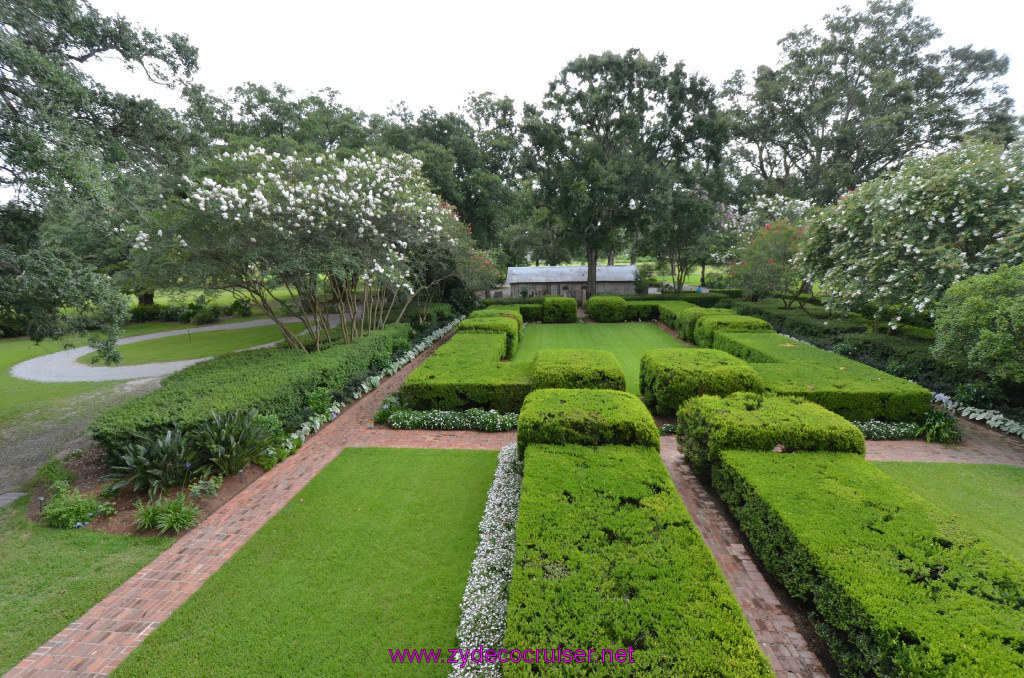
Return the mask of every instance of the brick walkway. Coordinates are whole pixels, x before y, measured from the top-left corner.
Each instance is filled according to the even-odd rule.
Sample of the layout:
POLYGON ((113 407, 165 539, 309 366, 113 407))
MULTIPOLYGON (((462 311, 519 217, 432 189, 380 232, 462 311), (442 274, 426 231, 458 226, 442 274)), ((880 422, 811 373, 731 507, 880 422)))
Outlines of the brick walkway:
POLYGON ((396 391, 409 373, 433 352, 433 347, 380 385, 377 389, 344 410, 340 416, 317 433, 295 454, 246 488, 102 601, 8 672, 6 678, 53 678, 75 676, 90 678, 108 675, 137 646, 325 466, 347 446, 367 446, 478 449, 499 449, 515 439, 515 433, 408 431, 368 428, 368 423, 385 396, 396 391))
POLYGON ((866 459, 874 461, 944 462, 998 464, 1024 467, 1024 441, 1019 437, 1006 435, 985 425, 961 418, 959 422, 964 441, 957 444, 927 443, 921 440, 875 441, 866 441, 866 459))
POLYGON ((661 441, 661 456, 677 489, 701 535, 711 551, 741 607, 745 618, 751 627, 761 648, 770 659, 773 669, 780 678, 828 678, 828 674, 797 628, 794 619, 780 601, 748 553, 742 539, 727 520, 708 491, 692 473, 677 449, 675 436, 662 436, 661 441))

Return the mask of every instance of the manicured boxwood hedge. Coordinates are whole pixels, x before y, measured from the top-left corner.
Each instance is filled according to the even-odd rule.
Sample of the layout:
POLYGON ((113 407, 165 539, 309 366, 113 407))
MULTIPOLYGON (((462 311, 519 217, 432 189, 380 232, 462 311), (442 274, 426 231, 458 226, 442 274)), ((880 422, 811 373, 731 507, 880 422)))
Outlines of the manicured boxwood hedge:
POLYGON ((834 341, 843 335, 854 333, 865 333, 868 324, 861 320, 831 317, 826 310, 819 306, 805 306, 806 310, 795 308, 788 309, 782 308, 782 302, 775 300, 768 300, 757 302, 734 300, 729 304, 732 309, 741 314, 761 318, 771 323, 775 330, 786 334, 804 337, 820 337, 834 341))
POLYGON ((533 299, 528 302, 524 299, 504 298, 499 299, 486 299, 480 300, 481 307, 486 308, 509 306, 517 306, 523 318, 527 322, 543 322, 543 310, 542 301, 533 299))
POLYGON ((727 395, 738 391, 761 392, 765 390, 764 382, 751 366, 742 360, 722 351, 711 349, 658 349, 646 352, 641 359, 640 372, 640 389, 647 406, 658 414, 675 414, 680 406, 689 398, 702 395, 727 395))
POLYGON ((752 363, 770 391, 781 394, 798 396, 817 403, 853 421, 880 419, 891 421, 916 421, 930 408, 931 393, 925 388, 849 359, 774 333, 738 333, 720 332, 715 335, 715 348, 729 352, 752 363))
POLYGON ((585 303, 585 309, 589 316, 598 322, 622 322, 626 320, 628 304, 622 297, 610 295, 597 295, 587 299, 585 303))
POLYGON ((947 515, 863 460, 843 455, 803 453, 791 455, 771 455, 723 450, 713 472, 713 483, 741 526, 764 567, 795 597, 813 607, 811 617, 844 676, 882 677, 927 676, 1024 676, 1024 626, 1021 608, 1024 597, 1024 568, 962 529, 947 515))
POLYGON ((276 414, 288 429, 296 428, 304 421, 305 393, 317 387, 340 391, 354 378, 361 377, 369 370, 372 358, 379 353, 390 354, 397 345, 407 341, 410 335, 410 325, 396 324, 374 332, 349 344, 336 344, 322 351, 308 354, 296 350, 271 348, 231 353, 192 366, 165 378, 160 388, 124 404, 103 411, 90 423, 89 432, 108 454, 124 450, 137 434, 159 434, 176 425, 185 430, 190 430, 210 420, 215 412, 247 411, 257 407, 262 414, 276 414))
POLYGON ((484 318, 491 317, 507 317, 515 319, 521 329, 525 319, 520 310, 520 306, 492 306, 473 311, 469 314, 468 319, 484 318))
POLYGON ((637 396, 622 391, 583 389, 542 389, 531 392, 525 399, 519 418, 518 445, 520 456, 530 443, 600 445, 612 444, 659 446, 659 433, 651 414, 637 396))
POLYGON ((573 323, 577 322, 577 303, 574 298, 566 297, 545 297, 543 303, 543 323, 573 323))
POLYGON ((532 362, 531 377, 531 389, 553 388, 570 388, 626 390, 625 374, 614 354, 609 351, 578 349, 544 349, 537 352, 532 362))
POLYGON ((695 331, 698 320, 706 316, 726 316, 735 317, 735 313, 728 309, 714 308, 707 308, 691 305, 687 308, 676 307, 672 309, 674 314, 674 323, 665 322, 678 331, 680 337, 691 342, 695 342, 695 331))
MULTIPOLYGON (((727 315, 707 315, 697 318, 693 331, 693 341, 700 346, 709 348, 713 346, 715 335, 720 332, 769 332, 774 334, 772 327, 768 322, 762 319, 732 314, 727 315)), ((709 311, 722 309, 706 309, 709 311)))
POLYGON ((627 302, 625 314, 625 320, 629 321, 640 320, 657 320, 660 316, 659 307, 656 303, 642 302, 627 302))
POLYGON ((465 333, 460 331, 410 374, 401 387, 400 399, 412 409, 423 410, 447 410, 479 407, 506 412, 518 411, 530 389, 528 364, 500 362, 506 351, 506 342, 504 333, 465 333))
POLYGON ((816 404, 792 397, 744 393, 736 393, 725 397, 707 396, 691 398, 678 411, 678 441, 687 461, 696 472, 706 477, 722 449, 736 449, 770 451, 781 445, 785 452, 809 450, 865 454, 865 444, 862 432, 846 419, 816 404))
POLYGON ((518 308, 525 322, 543 322, 543 304, 524 304, 518 308))
POLYGON ((504 335, 506 347, 504 358, 512 358, 517 351, 521 334, 522 321, 521 316, 517 318, 505 316, 493 316, 491 317, 484 317, 468 318, 459 324, 458 333, 462 334, 477 333, 498 333, 504 335))
POLYGON ((738 289, 723 289, 710 292, 672 292, 656 295, 621 295, 628 301, 648 301, 658 303, 665 301, 685 301, 699 306, 710 307, 742 297, 742 291, 738 289))
POLYGON ((773 674, 717 565, 694 526, 654 448, 613 446, 587 447, 531 444, 527 451, 518 514, 515 561, 511 583, 504 646, 512 648, 633 648, 633 663, 550 664, 507 663, 502 666, 506 678, 545 675, 583 675, 595 677, 662 676, 678 678, 716 676, 768 677, 773 674))

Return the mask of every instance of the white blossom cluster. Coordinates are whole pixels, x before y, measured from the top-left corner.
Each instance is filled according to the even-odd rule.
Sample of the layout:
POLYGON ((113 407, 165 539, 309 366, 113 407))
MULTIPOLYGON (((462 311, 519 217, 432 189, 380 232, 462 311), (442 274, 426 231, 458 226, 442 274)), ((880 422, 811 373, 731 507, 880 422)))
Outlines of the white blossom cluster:
POLYGON ((1004 151, 992 146, 965 145, 931 158, 911 161, 900 171, 866 183, 814 217, 810 239, 799 260, 819 283, 821 291, 833 308, 865 302, 878 309, 877 317, 894 325, 910 314, 931 315, 934 305, 948 287, 961 278, 994 270, 1002 264, 1020 263, 1024 254, 1019 246, 1024 229, 1024 146, 1017 144, 1004 151))
POLYGON ((387 417, 387 422, 390 427, 396 429, 461 430, 470 430, 492 432, 515 430, 518 422, 518 414, 514 412, 508 413, 501 413, 495 410, 484 410, 477 407, 465 411, 455 410, 430 410, 426 411, 406 410, 397 410, 387 417))
MULTIPOLYGON (((522 478, 516 443, 512 442, 500 451, 493 483, 490 489, 480 525, 480 539, 461 605, 462 612, 457 635, 458 647, 463 648, 500 648, 504 639, 509 586, 515 555, 515 534, 522 478)), ((454 665, 449 676, 456 678, 475 676, 500 677, 499 664, 469 662, 464 666, 454 665)))

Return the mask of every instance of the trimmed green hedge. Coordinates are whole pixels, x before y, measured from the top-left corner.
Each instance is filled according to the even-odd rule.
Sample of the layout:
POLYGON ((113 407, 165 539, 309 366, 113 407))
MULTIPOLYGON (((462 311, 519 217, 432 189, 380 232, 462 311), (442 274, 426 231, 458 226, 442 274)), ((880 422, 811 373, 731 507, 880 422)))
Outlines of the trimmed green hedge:
POLYGON ((260 413, 277 415, 288 430, 296 428, 305 420, 305 393, 317 387, 339 391, 369 371, 372 359, 380 353, 390 353, 410 337, 410 325, 397 324, 372 332, 350 344, 335 344, 319 352, 307 353, 292 349, 270 348, 230 353, 192 366, 165 378, 160 388, 123 404, 103 411, 90 423, 89 432, 107 453, 122 451, 139 435, 160 434, 176 425, 185 430, 191 430, 210 420, 213 414, 258 409, 260 413))
POLYGON ((531 379, 531 389, 554 388, 570 388, 626 390, 626 382, 623 369, 613 353, 602 350, 568 349, 544 349, 537 352, 532 362, 531 379))
POLYGON ((543 304, 522 304, 519 308, 521 314, 524 321, 529 322, 543 322, 543 304))
POLYGON ((723 289, 710 292, 670 292, 658 295, 621 295, 628 301, 649 301, 655 303, 666 301, 685 301, 699 306, 710 307, 727 302, 728 300, 741 298, 743 294, 740 289, 723 289))
POLYGON ((969 534, 950 517, 861 459, 829 454, 768 455, 748 452, 722 451, 713 473, 713 483, 744 531, 760 561, 793 596, 814 607, 811 619, 828 645, 842 675, 870 677, 939 676, 1011 677, 1024 675, 1024 626, 1021 608, 1024 597, 1024 567, 969 534))
POLYGON ((528 364, 500 362, 507 348, 506 335, 488 332, 464 333, 460 331, 411 373, 401 386, 401 401, 414 410, 445 410, 478 407, 506 412, 518 411, 530 389, 528 364))
POLYGON ((673 308, 675 319, 674 323, 665 322, 677 330, 681 338, 691 342, 695 342, 695 333, 697 321, 706 316, 726 316, 735 317, 735 313, 728 309, 714 308, 707 308, 691 305, 687 308, 673 308))
POLYGON ((828 311, 819 306, 806 306, 804 311, 798 308, 784 309, 779 300, 768 300, 757 302, 734 300, 729 304, 732 309, 741 314, 761 318, 771 323, 776 331, 803 337, 819 337, 834 341, 843 335, 854 333, 864 333, 868 326, 864 321, 844 318, 830 317, 828 311))
MULTIPOLYGON (((697 318, 693 331, 693 341, 700 346, 709 348, 713 346, 715 335, 720 332, 769 332, 775 334, 771 325, 763 319, 737 315, 707 315, 697 318)), ((709 311, 722 309, 706 309, 709 311)))
POLYGON ((702 395, 727 395, 736 391, 763 392, 765 388, 763 380, 746 362, 725 352, 711 349, 658 349, 646 352, 641 359, 640 372, 640 389, 647 406, 658 414, 674 414, 687 399, 702 395))
POLYGON ((752 363, 770 391, 781 394, 798 396, 817 403, 853 421, 880 419, 891 421, 917 421, 929 409, 932 398, 931 393, 923 387, 805 343, 789 339, 775 333, 740 333, 720 332, 715 335, 715 348, 729 352, 752 363))
POLYGON ((723 449, 770 451, 782 445, 785 452, 811 450, 865 454, 864 436, 858 428, 842 417, 818 405, 798 398, 747 393, 736 393, 725 397, 707 396, 691 398, 678 411, 678 446, 695 472, 706 477, 723 449))
POLYGON ((500 315, 501 316, 468 318, 458 325, 458 333, 499 333, 505 336, 506 348, 504 358, 512 358, 517 351, 521 334, 522 318, 517 314, 518 318, 500 315))
POLYGON ((515 319, 519 325, 520 331, 525 320, 525 318, 522 314, 519 306, 491 306, 493 307, 482 308, 471 312, 467 319, 471 319, 495 317, 507 317, 515 319))
POLYGON ((622 322, 626 320, 628 304, 622 297, 610 295, 597 295, 587 299, 585 303, 585 309, 589 316, 598 322, 622 322))
POLYGON ((527 299, 501 298, 499 299, 483 299, 479 302, 482 307, 487 309, 495 307, 500 308, 504 306, 518 306, 523 319, 527 322, 543 322, 543 309, 542 302, 535 298, 527 299))
POLYGON ((526 397, 520 414, 518 432, 518 445, 520 456, 530 443, 598 445, 613 444, 659 446, 659 433, 651 414, 637 396, 622 391, 585 389, 540 389, 532 392, 526 397))
POLYGON ((543 323, 573 323, 577 322, 577 303, 574 298, 566 297, 545 297, 543 301, 543 323))
POLYGON ((511 582, 504 646, 515 648, 632 648, 633 663, 548 664, 544 662, 503 664, 505 678, 545 675, 580 675, 623 678, 640 675, 692 678, 715 676, 766 678, 773 675, 721 572, 693 524, 654 448, 609 446, 595 448, 531 444, 527 451, 518 515, 515 562, 511 582))
POLYGON ((657 320, 660 316, 659 306, 657 304, 645 302, 627 302, 625 314, 625 320, 632 321, 657 320))

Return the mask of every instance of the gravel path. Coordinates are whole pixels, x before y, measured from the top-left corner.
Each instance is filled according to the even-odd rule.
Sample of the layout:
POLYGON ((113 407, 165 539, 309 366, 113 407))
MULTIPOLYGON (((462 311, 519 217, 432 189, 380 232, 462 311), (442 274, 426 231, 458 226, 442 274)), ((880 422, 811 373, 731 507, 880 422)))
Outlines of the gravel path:
MULTIPOLYGON (((40 356, 14 365, 9 372, 13 377, 40 382, 91 382, 139 379, 165 376, 210 358, 205 358, 124 366, 94 366, 77 363, 78 359, 94 350, 86 346, 40 356)), ((245 329, 271 325, 275 322, 267 318, 239 322, 160 332, 120 339, 117 346, 190 333, 245 329)), ((331 315, 328 322, 332 327, 338 324, 339 315, 331 315)), ((285 323, 300 322, 299 317, 282 318, 285 323)), ((274 345, 277 341, 252 348, 274 345)))

